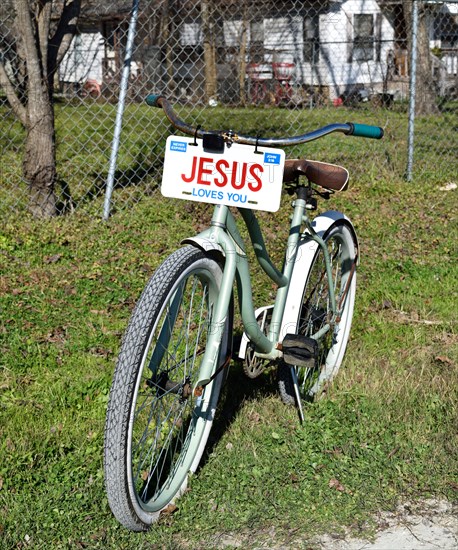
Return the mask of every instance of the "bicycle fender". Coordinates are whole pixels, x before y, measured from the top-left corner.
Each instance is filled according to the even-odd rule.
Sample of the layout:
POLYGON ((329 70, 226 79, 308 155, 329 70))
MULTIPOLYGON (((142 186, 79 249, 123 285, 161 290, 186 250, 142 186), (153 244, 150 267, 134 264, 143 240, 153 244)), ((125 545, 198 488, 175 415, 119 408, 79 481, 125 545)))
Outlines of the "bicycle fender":
POLYGON ((216 251, 224 256, 225 254, 223 248, 217 243, 207 238, 199 236, 190 237, 185 239, 181 241, 181 244, 189 244, 195 246, 201 250, 207 253, 212 251, 216 251))
MULTIPOLYGON (((295 333, 298 314, 298 296, 302 296, 305 282, 304 278, 307 274, 311 263, 319 246, 317 242, 310 239, 305 238, 299 243, 295 261, 295 266, 292 274, 287 296, 280 334, 280 342, 289 333, 295 333)), ((321 239, 336 223, 344 224, 351 230, 358 250, 359 246, 355 230, 349 218, 342 213, 337 211, 328 211, 314 218, 312 223, 312 227, 321 239)))
MULTIPOLYGON (((338 211, 326 211, 318 216, 313 220, 312 225, 313 229, 317 232, 320 237, 323 237, 326 232, 337 222, 343 223, 349 228, 352 233, 356 246, 356 247, 359 252, 359 244, 357 235, 353 225, 350 219, 344 214, 338 211)), ((357 265, 359 265, 359 255, 358 253, 357 261, 357 265)))
POLYGON ((339 221, 345 223, 351 230, 357 243, 357 238, 355 230, 351 221, 346 215, 341 212, 330 210, 332 211, 327 211, 321 214, 314 219, 312 223, 312 226, 317 233, 322 237, 326 231, 328 231, 334 223, 339 221))

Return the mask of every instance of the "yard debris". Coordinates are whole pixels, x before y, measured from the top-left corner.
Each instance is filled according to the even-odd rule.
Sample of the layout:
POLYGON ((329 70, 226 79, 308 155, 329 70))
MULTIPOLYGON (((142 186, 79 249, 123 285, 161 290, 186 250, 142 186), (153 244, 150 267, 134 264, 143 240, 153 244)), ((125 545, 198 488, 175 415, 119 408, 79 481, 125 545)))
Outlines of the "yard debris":
POLYGON ((331 478, 328 485, 329 485, 330 488, 334 488, 339 491, 341 492, 345 492, 345 488, 340 481, 335 478, 331 478))
POLYGON ((438 356, 434 358, 437 362, 451 366, 453 365, 453 362, 449 357, 445 356, 438 356))
POLYGON ((160 513, 160 516, 163 517, 169 516, 176 512, 178 509, 178 508, 175 504, 171 503, 163 509, 160 513))
POLYGON ((449 182, 444 186, 440 187, 439 190, 444 191, 449 191, 456 190, 457 188, 457 184, 453 182, 449 182))

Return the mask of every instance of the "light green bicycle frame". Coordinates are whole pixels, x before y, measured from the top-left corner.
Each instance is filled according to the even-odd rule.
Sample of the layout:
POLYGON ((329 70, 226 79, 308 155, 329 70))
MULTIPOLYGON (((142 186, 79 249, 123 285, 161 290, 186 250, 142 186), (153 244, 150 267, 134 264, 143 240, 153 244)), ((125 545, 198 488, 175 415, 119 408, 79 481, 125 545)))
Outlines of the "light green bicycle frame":
MULTIPOLYGON (((331 262, 326 244, 315 232, 306 214, 306 201, 298 197, 294 202, 294 209, 290 227, 283 269, 281 272, 275 267, 268 254, 258 221, 253 210, 238 208, 246 225, 259 264, 272 281, 278 285, 277 293, 267 337, 261 330, 256 319, 252 299, 251 282, 245 246, 229 207, 220 204, 215 207, 210 227, 198 235, 199 239, 207 241, 221 248, 225 256, 225 262, 220 293, 212 315, 212 321, 208 336, 207 347, 203 358, 198 380, 195 387, 203 386, 210 381, 212 369, 218 358, 219 350, 232 293, 234 278, 236 278, 241 314, 245 332, 249 339, 255 346, 257 356, 268 359, 275 359, 281 357, 281 352, 278 348, 278 342, 285 305, 292 273, 301 236, 301 227, 304 222, 307 229, 307 237, 315 241, 323 249, 328 281, 332 281, 331 262)), ((336 314, 336 299, 333 285, 329 285, 330 305, 334 319, 336 314)), ((330 329, 331 323, 327 323, 320 331, 310 337, 318 340, 330 329)))

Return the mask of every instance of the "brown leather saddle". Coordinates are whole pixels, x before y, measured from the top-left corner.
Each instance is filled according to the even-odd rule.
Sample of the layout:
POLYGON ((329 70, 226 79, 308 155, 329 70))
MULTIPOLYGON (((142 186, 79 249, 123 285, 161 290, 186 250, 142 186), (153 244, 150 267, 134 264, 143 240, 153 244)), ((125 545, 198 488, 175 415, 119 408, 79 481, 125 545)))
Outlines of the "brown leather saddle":
POLYGON ((303 159, 287 159, 285 162, 283 179, 283 183, 296 182, 299 176, 305 176, 309 181, 329 190, 338 191, 342 191, 346 189, 348 184, 349 174, 347 170, 340 166, 322 162, 303 159))

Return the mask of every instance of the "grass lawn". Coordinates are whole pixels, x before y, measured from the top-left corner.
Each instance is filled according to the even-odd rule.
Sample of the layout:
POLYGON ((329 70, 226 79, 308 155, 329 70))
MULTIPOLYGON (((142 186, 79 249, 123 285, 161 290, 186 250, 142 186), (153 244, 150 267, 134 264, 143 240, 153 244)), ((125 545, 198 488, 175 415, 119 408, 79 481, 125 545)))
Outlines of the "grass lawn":
MULTIPOLYGON (((300 427, 295 410, 282 404, 277 394, 275 372, 269 371, 253 382, 244 378, 239 364, 234 360, 204 462, 175 511, 145 534, 129 534, 113 519, 104 494, 102 465, 104 417, 115 359, 129 314, 149 275, 183 238, 199 230, 212 213, 209 207, 164 199, 157 194, 103 222, 82 209, 69 216, 39 222, 3 211, 0 239, 0 548, 219 548, 222 535, 249 533, 252 548, 267 540, 278 545, 324 532, 338 533, 346 525, 358 533, 369 530, 371 513, 392 507, 399 501, 434 495, 456 501, 458 486, 458 457, 457 204, 457 191, 441 191, 444 179, 453 180, 453 169, 444 163, 447 174, 409 183, 393 175, 392 165, 399 162, 401 130, 388 131, 385 144, 336 136, 312 145, 312 157, 347 164, 354 174, 349 190, 320 205, 321 209, 342 209, 354 222, 360 239, 361 251, 355 317, 345 362, 327 398, 305 409, 306 423, 300 427)), ((272 255, 280 263, 291 199, 285 195, 279 214, 260 213, 272 255)), ((271 303, 271 287, 256 268, 260 283, 254 289, 255 306, 271 303)), ((418 154, 418 163, 425 162, 434 119, 418 120, 424 151, 418 154)), ((359 122, 371 122, 368 111, 357 118, 359 122)), ((252 117, 243 131, 256 131, 252 117)), ((99 199, 95 199, 93 210, 102 211, 99 199)), ((123 191, 118 191, 117 201, 123 201, 123 191)), ((308 120, 311 129, 319 120, 308 120)))

